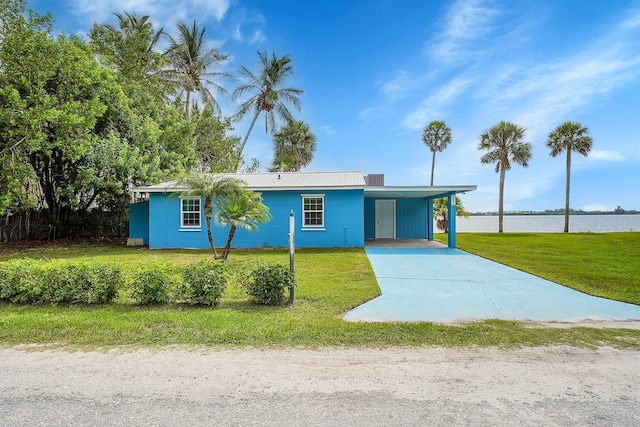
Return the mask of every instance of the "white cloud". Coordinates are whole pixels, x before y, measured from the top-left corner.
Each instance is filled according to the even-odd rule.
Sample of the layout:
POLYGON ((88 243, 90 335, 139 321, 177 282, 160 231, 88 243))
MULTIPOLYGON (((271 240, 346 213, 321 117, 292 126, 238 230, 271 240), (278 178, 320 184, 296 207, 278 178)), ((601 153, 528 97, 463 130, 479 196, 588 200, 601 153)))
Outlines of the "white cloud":
POLYGON ((323 125, 321 128, 322 132, 326 135, 328 136, 335 135, 336 132, 335 129, 334 129, 327 125, 323 125))
POLYGON ((107 1, 85 0, 77 0, 71 3, 75 13, 82 16, 87 16, 99 23, 113 21, 113 13, 125 11, 139 15, 149 15, 157 28, 163 27, 168 29, 177 22, 193 17, 200 21, 209 18, 213 18, 219 22, 224 18, 230 6, 230 0, 185 0, 181 1, 169 0, 115 0, 107 1))
POLYGON ((457 78, 440 87, 435 93, 428 97, 423 101, 418 109, 407 115, 403 122, 404 126, 410 129, 420 129, 433 120, 441 119, 445 109, 452 103, 464 92, 472 85, 473 81, 465 78, 457 78))
POLYGON ((494 30, 492 23, 500 13, 497 9, 491 6, 491 2, 484 0, 458 0, 450 6, 445 17, 445 23, 440 37, 427 45, 426 51, 437 60, 449 63, 454 63, 464 61, 481 53, 483 48, 478 45, 477 41, 484 38, 494 30))
POLYGON ((623 156, 617 152, 613 151, 602 150, 594 149, 588 154, 588 159, 596 161, 602 160, 603 161, 620 161, 625 160, 623 156))

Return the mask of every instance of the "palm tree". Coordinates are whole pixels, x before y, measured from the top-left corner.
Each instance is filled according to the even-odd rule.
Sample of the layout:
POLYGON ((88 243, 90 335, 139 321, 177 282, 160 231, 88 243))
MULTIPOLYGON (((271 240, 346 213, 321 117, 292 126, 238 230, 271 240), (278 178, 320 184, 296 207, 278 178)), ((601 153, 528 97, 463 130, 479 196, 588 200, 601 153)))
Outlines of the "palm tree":
POLYGON ((452 141, 451 130, 444 121, 432 121, 429 125, 425 127, 422 138, 423 142, 427 145, 432 152, 431 185, 432 187, 434 183, 434 172, 436 152, 442 152, 452 141))
POLYGON ((246 92, 253 94, 241 104, 234 118, 240 120, 250 112, 254 112, 254 116, 246 135, 241 145, 236 170, 239 168, 244 148, 255 123, 260 113, 265 112, 265 132, 269 132, 269 127, 275 128, 276 115, 288 121, 293 119, 285 103, 291 103, 299 112, 300 108, 300 101, 299 96, 304 92, 299 89, 284 87, 287 78, 293 74, 293 68, 291 64, 291 59, 288 54, 278 58, 274 52, 270 59, 266 52, 258 52, 260 64, 259 74, 255 74, 242 65, 239 71, 246 83, 234 89, 232 97, 235 101, 246 92))
POLYGON ((274 157, 273 164, 270 170, 274 172, 282 171, 283 172, 298 171, 303 167, 307 166, 312 160, 316 147, 316 137, 307 124, 302 121, 289 121, 287 125, 283 127, 273 135, 274 141, 274 157))
MULTIPOLYGON (((448 232, 448 196, 443 198, 439 198, 434 200, 433 207, 433 212, 436 219, 436 224, 438 228, 446 233, 448 232)), ((469 217, 469 214, 464 207, 461 198, 458 196, 456 196, 456 217, 469 217)))
POLYGON ((211 220, 213 216, 214 203, 218 203, 223 199, 231 199, 240 196, 243 192, 243 186, 245 183, 227 175, 216 175, 201 173, 192 173, 179 179, 178 183, 187 187, 178 193, 179 195, 198 197, 204 199, 204 214, 206 223, 208 239, 215 259, 219 259, 214 243, 211 227, 211 220))
POLYGON ((268 207, 263 204, 259 194, 243 187, 243 191, 237 195, 232 197, 224 197, 218 200, 216 218, 217 225, 223 227, 228 226, 230 227, 227 241, 220 259, 226 260, 231 249, 231 243, 235 235, 237 228, 245 229, 253 232, 257 230, 261 224, 271 219, 271 215, 268 207))
POLYGON ((186 92, 185 112, 189 117, 190 97, 192 92, 198 92, 205 103, 213 107, 216 113, 220 114, 220 108, 214 96, 207 86, 211 86, 216 93, 226 93, 225 89, 215 80, 222 78, 230 78, 231 74, 217 69, 228 59, 229 55, 221 53, 217 48, 204 48, 204 41, 205 27, 199 28, 195 19, 191 28, 183 23, 177 23, 178 33, 177 39, 168 34, 170 45, 165 54, 171 62, 171 69, 165 74, 186 92))
POLYGON ((566 160, 566 184, 565 213, 564 232, 569 233, 569 209, 570 187, 571 157, 572 151, 582 155, 586 157, 591 150, 593 144, 593 140, 588 134, 588 128, 576 122, 567 121, 559 126, 549 134, 546 146, 551 149, 550 156, 556 157, 566 150, 567 155, 566 160))
POLYGON ((511 169, 511 163, 513 162, 527 168, 532 155, 531 151, 532 147, 530 143, 521 142, 524 136, 525 129, 512 123, 502 121, 481 135, 481 141, 478 147, 479 150, 488 150, 490 151, 481 157, 481 164, 496 164, 495 169, 496 173, 500 173, 499 196, 499 233, 503 233, 503 212, 504 186, 505 174, 507 170, 511 169))
POLYGON ((149 20, 150 16, 146 15, 139 17, 134 13, 131 14, 127 12, 122 13, 114 12, 114 15, 119 19, 119 29, 107 24, 106 28, 115 33, 122 33, 126 39, 127 34, 133 33, 148 34, 149 38, 146 50, 147 53, 152 52, 163 33, 163 28, 154 33, 153 32, 153 24, 149 20))
POLYGON ((91 43, 97 53, 112 60, 119 73, 123 74, 126 80, 138 80, 142 77, 149 77, 158 71, 164 62, 161 54, 155 52, 155 48, 160 38, 164 33, 163 29, 155 31, 148 15, 140 16, 126 12, 122 13, 113 13, 119 19, 119 26, 117 27, 108 24, 102 25, 94 24, 90 34, 91 43))

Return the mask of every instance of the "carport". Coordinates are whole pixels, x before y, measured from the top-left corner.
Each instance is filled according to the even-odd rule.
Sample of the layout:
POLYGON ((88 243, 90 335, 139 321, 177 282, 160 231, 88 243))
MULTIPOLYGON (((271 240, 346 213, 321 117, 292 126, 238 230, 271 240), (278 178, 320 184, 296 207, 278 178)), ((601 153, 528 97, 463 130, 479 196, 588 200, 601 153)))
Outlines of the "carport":
POLYGON ((605 321, 640 320, 640 306, 594 297, 486 259, 453 248, 415 247, 406 248, 392 247, 367 247, 366 251, 381 289, 382 295, 348 312, 343 319, 350 321, 425 321, 439 323, 452 323, 472 320, 493 319, 546 322, 575 322, 588 320, 605 321))
POLYGON ((365 239, 425 239, 433 242, 434 228, 433 223, 434 217, 433 200, 445 197, 448 198, 448 245, 451 249, 456 247, 456 195, 462 193, 475 190, 478 186, 472 185, 464 186, 365 186, 364 191, 364 207, 365 239))

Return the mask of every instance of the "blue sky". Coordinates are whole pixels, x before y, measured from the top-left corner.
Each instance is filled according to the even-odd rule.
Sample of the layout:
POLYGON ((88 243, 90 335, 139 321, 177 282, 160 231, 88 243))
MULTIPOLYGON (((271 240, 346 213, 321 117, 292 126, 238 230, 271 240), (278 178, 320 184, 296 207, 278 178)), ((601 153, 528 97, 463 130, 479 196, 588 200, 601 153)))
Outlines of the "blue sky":
MULTIPOLYGON (((240 65, 256 70, 258 50, 291 55, 295 73, 289 86, 303 89, 302 110, 294 116, 307 122, 318 138, 315 159, 307 170, 359 170, 368 173, 385 173, 386 185, 429 185, 432 154, 421 141, 422 130, 431 120, 444 120, 452 128, 453 143, 436 157, 435 185, 477 185, 479 189, 461 197, 469 211, 497 211, 499 179, 492 166, 480 164, 479 135, 502 120, 513 121, 526 129, 525 141, 533 144, 533 155, 529 168, 515 167, 506 174, 505 210, 540 210, 564 207, 565 157, 551 158, 545 144, 548 133, 566 120, 577 121, 588 127, 595 144, 589 157, 574 156, 572 166, 571 208, 589 210, 623 208, 640 210, 640 0, 587 1, 581 0, 464 0, 444 1, 410 0, 289 1, 281 0, 30 0, 27 6, 41 13, 53 11, 56 31, 85 35, 94 23, 114 23, 113 11, 125 11, 150 16, 155 25, 173 33, 177 20, 205 24, 210 42, 233 57, 225 68, 234 73, 240 65)), ((245 155, 259 158, 266 169, 271 161, 272 140, 258 124, 248 142, 245 155)), ((229 99, 219 98, 225 116, 233 114, 236 107, 229 99)), ((236 133, 243 137, 249 123, 236 123, 236 133)), ((225 84, 231 92, 235 83, 225 84)))

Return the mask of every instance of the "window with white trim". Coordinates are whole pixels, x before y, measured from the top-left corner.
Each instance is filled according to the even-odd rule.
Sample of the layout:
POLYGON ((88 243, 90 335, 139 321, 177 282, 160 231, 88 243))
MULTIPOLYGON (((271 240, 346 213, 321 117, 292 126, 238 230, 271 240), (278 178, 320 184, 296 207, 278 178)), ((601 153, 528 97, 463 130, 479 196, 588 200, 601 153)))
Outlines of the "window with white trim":
POLYGON ((181 227, 186 228, 197 228, 201 227, 201 221, 200 198, 182 198, 180 206, 181 227))
POLYGON ((302 223, 303 227, 324 227, 324 195, 302 195, 303 213, 303 221, 302 223))

